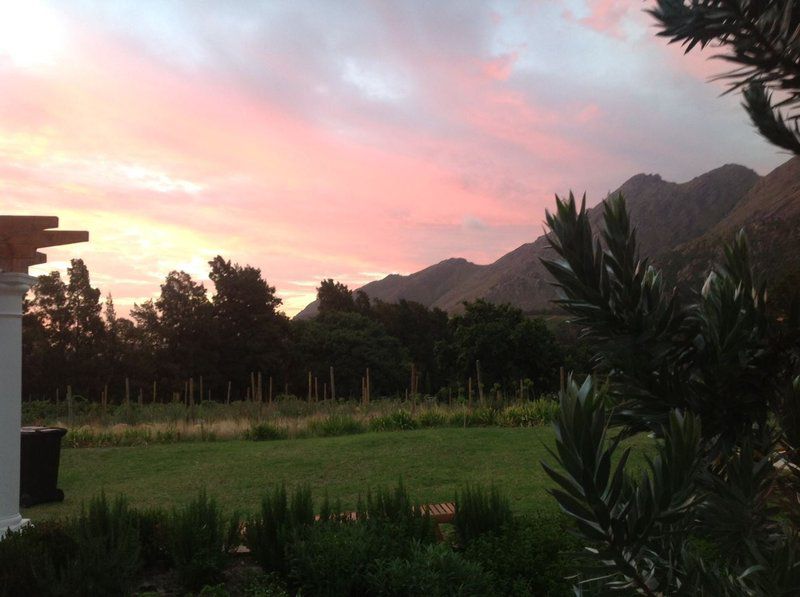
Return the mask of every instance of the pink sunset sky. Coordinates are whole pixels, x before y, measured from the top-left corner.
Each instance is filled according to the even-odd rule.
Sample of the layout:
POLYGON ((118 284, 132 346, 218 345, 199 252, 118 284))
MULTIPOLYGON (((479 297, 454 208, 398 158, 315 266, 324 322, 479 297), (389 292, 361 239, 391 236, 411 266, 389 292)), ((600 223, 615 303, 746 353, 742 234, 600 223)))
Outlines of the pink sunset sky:
POLYGON ((541 234, 543 216, 555 193, 586 191, 594 203, 637 172, 658 172, 667 180, 684 181, 727 162, 741 163, 763 174, 787 158, 757 137, 734 94, 720 98, 724 85, 706 81, 726 65, 690 55, 654 36, 653 23, 637 0, 534 0, 527 2, 438 1, 286 2, 9 1, 0 0, 0 213, 59 215, 62 228, 89 229, 91 243, 47 250, 51 263, 31 269, 35 275, 66 267, 69 257, 83 257, 102 292, 112 294, 120 311, 157 295, 166 273, 180 268, 203 280, 214 255, 257 266, 282 297, 286 314, 294 314, 313 299, 320 279, 332 277, 355 287, 393 272, 408 273, 455 255, 485 264, 541 234))

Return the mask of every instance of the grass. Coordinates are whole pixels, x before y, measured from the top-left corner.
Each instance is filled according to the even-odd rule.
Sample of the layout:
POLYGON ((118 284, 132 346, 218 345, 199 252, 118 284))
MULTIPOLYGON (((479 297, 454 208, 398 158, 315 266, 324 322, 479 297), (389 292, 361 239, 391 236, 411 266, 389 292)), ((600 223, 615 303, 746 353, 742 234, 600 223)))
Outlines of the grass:
MULTIPOLYGON (((356 435, 262 442, 242 441, 197 442, 135 447, 68 449, 62 451, 59 485, 67 496, 63 504, 50 504, 27 509, 23 514, 34 520, 74 514, 80 511, 81 503, 104 490, 109 497, 124 493, 135 507, 171 507, 189 502, 204 487, 226 511, 256 511, 263 493, 277 483, 285 482, 289 488, 303 483, 310 485, 318 506, 326 491, 332 500, 339 498, 344 508, 354 508, 359 494, 364 495, 368 488, 394 485, 401 476, 412 498, 424 502, 451 501, 457 491, 467 483, 493 483, 511 499, 512 508, 519 513, 556 509, 555 501, 545 492, 552 485, 539 464, 542 459, 552 461, 544 446, 552 444, 553 432, 549 427, 515 428, 442 428, 397 432, 369 432, 356 435)), ((635 438, 636 445, 646 445, 646 438, 635 438)))

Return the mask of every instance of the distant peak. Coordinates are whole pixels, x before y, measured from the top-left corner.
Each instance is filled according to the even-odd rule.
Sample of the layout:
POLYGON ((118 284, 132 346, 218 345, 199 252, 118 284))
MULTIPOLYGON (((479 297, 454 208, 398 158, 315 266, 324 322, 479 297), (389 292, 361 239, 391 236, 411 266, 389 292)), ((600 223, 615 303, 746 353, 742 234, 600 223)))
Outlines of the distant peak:
POLYGON ((664 181, 663 180, 660 174, 652 174, 640 173, 635 175, 626 181, 623 186, 631 184, 656 183, 664 181))

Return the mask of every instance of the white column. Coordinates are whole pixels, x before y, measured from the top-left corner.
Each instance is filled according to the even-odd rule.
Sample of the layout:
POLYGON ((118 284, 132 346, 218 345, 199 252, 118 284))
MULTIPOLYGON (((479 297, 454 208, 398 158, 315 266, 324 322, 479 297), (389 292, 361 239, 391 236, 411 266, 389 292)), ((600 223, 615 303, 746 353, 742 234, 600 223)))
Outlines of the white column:
POLYGON ((0 539, 9 529, 15 530, 27 522, 23 520, 19 512, 20 488, 20 443, 21 409, 22 301, 27 292, 37 279, 24 273, 2 272, 0 276, 0 539))

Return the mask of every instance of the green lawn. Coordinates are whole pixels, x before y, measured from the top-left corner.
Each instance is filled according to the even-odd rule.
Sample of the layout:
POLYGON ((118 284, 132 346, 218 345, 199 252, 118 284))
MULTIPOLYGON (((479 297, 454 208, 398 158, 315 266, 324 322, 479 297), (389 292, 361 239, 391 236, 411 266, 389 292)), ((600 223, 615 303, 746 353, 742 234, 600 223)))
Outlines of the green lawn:
POLYGON ((557 508, 545 489, 552 485, 540 466, 540 460, 549 458, 544 445, 552 443, 553 431, 548 427, 522 429, 496 428, 442 428, 402 432, 369 433, 339 437, 262 442, 234 441, 156 445, 141 447, 68 449, 62 451, 59 485, 67 495, 63 504, 45 505, 27 509, 24 514, 34 520, 73 513, 80 509, 81 502, 104 490, 109 497, 124 493, 136 507, 169 507, 188 500, 204 487, 228 510, 255 511, 263 492, 274 484, 284 482, 289 486, 307 482, 319 501, 327 490, 332 499, 340 498, 344 508, 353 508, 359 494, 372 487, 393 485, 401 476, 413 499, 425 502, 451 501, 456 490, 468 482, 496 483, 510 498, 517 512, 557 508))

